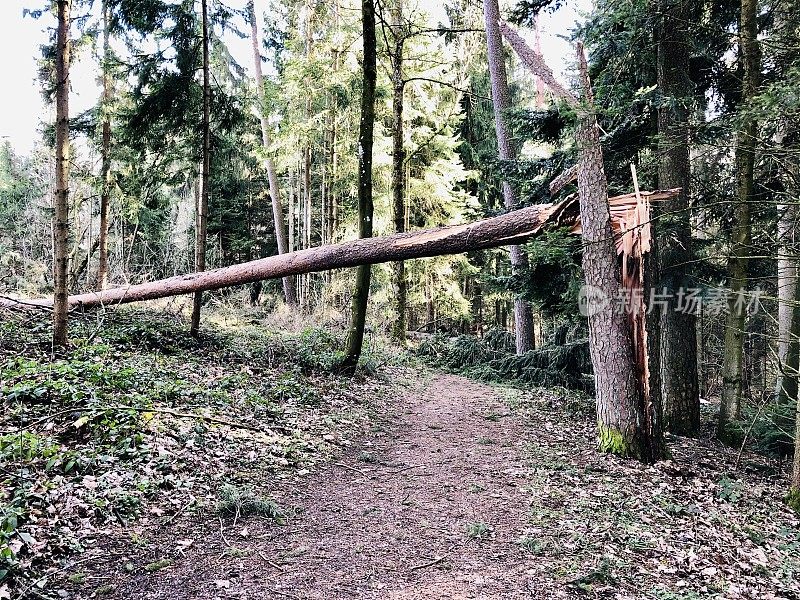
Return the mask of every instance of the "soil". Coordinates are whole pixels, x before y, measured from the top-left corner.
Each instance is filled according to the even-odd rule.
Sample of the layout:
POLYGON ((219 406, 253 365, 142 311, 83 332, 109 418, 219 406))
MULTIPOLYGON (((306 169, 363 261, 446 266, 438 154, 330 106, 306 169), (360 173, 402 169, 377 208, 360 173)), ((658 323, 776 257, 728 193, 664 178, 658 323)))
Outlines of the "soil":
POLYGON ((64 585, 69 597, 204 599, 219 598, 368 599, 665 598, 800 598, 800 542, 797 517, 781 504, 779 494, 786 481, 766 464, 746 455, 738 472, 728 476, 737 454, 706 441, 671 439, 673 460, 650 467, 595 453, 591 404, 553 392, 524 393, 447 374, 424 374, 387 400, 360 442, 329 463, 299 479, 267 481, 271 496, 287 514, 283 524, 259 516, 221 517, 213 513, 180 515, 167 525, 126 536, 118 533, 104 542, 103 556, 73 568, 87 572, 82 582, 64 585))

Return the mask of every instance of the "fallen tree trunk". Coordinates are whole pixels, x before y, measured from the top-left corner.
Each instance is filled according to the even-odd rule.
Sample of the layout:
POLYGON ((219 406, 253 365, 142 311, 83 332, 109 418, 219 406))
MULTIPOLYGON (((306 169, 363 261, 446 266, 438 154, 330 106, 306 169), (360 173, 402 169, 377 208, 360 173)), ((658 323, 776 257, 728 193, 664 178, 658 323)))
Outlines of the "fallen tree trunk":
MULTIPOLYGON (((523 242, 536 235, 546 226, 558 226, 575 227, 579 219, 577 198, 573 196, 557 204, 547 204, 528 207, 474 223, 357 240, 307 249, 207 271, 171 277, 162 280, 70 296, 68 300, 70 308, 85 308, 142 301, 212 290, 269 279, 356 266, 460 253, 523 242)), ((0 301, 0 308, 51 308, 53 299, 21 300, 6 298, 0 301)), ((665 199, 673 196, 678 192, 672 190, 659 192, 641 192, 652 201, 665 199)), ((629 206, 633 193, 609 199, 611 205, 629 206)))

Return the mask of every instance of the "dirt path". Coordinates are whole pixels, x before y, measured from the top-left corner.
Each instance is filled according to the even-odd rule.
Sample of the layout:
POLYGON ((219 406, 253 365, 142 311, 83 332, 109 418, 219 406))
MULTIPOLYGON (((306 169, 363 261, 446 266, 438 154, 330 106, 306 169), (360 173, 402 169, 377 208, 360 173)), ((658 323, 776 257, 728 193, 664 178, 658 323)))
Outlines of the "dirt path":
POLYGON ((709 440, 669 439, 673 460, 650 466, 597 453, 592 401, 545 389, 522 394, 446 374, 420 375, 407 387, 393 385, 394 397, 373 402, 381 405, 369 431, 337 461, 307 475, 252 484, 273 497, 289 516, 283 526, 263 517, 220 520, 216 513, 184 514, 158 529, 151 526, 109 532, 100 557, 72 568, 87 572, 79 583, 65 585, 69 597, 204 599, 498 599, 612 598, 616 600, 740 599, 755 600, 800 599, 800 519, 781 502, 787 480, 756 455, 746 455, 737 470, 738 452, 709 440))
POLYGON ((182 598, 242 597, 249 598, 531 598, 518 541, 526 522, 526 501, 519 445, 525 440, 519 420, 494 389, 460 377, 438 374, 394 400, 395 416, 376 427, 362 448, 304 480, 303 484, 276 489, 274 495, 280 506, 300 509, 283 527, 255 518, 240 520, 234 528, 226 522, 224 541, 217 526, 197 540, 198 531, 179 534, 193 539, 192 545, 171 566, 156 573, 144 573, 115 583, 115 597, 182 598))

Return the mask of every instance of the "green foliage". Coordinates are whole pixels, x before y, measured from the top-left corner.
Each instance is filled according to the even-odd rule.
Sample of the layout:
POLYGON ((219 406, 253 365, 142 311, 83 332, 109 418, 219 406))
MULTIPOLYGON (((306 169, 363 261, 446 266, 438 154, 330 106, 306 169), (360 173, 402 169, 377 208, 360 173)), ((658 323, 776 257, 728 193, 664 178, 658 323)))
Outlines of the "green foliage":
POLYGON ((485 523, 481 521, 476 522, 470 523, 467 526, 467 534, 468 538, 473 539, 481 539, 485 537, 492 532, 492 528, 485 523))
POLYGON ((328 330, 319 328, 307 328, 300 335, 297 346, 298 362, 303 369, 310 371, 318 370, 331 371, 338 365, 342 357, 342 348, 344 348, 343 338, 339 335, 328 330))
POLYGON ((10 503, 6 503, 5 497, 0 505, 0 582, 7 578, 19 565, 17 555, 23 544, 30 542, 30 536, 18 530, 18 526, 23 519, 25 512, 16 496, 10 503))
POLYGON ((593 388, 593 380, 587 340, 559 344, 549 344, 519 356, 515 355, 513 340, 508 332, 489 331, 483 339, 472 336, 461 336, 450 338, 443 334, 436 334, 422 340, 415 352, 439 367, 488 381, 524 383, 539 386, 562 386, 566 388, 591 392, 593 388))
POLYGON ((796 487, 792 487, 789 492, 785 500, 787 505, 793 509, 800 514, 800 489, 796 487))
POLYGON ((529 271, 527 275, 527 285, 523 290, 524 295, 535 304, 545 316, 570 316, 579 317, 577 309, 579 290, 583 277, 580 261, 580 238, 562 230, 547 231, 525 246, 529 261, 529 271))
POLYGON ((776 402, 770 402, 762 411, 749 406, 743 408, 742 419, 731 424, 731 428, 736 432, 734 437, 740 439, 748 432, 748 439, 753 449, 763 454, 780 459, 784 459, 793 455, 794 449, 794 438, 796 414, 796 408, 792 403, 784 404, 776 402))
POLYGON ((571 581, 570 584, 575 587, 584 592, 593 592, 595 584, 603 586, 616 583, 616 579, 613 574, 612 569, 613 565, 612 561, 609 557, 605 556, 600 559, 599 565, 591 571, 571 581))
POLYGON ((219 490, 219 501, 216 509, 219 514, 229 516, 244 517, 252 515, 266 517, 280 524, 284 523, 285 515, 278 505, 271 499, 265 498, 255 493, 252 489, 241 487, 226 483, 219 490))
POLYGON ((742 482, 727 475, 723 475, 718 482, 718 487, 717 496, 722 500, 732 503, 737 503, 741 498, 743 491, 743 486, 742 482))
POLYGON ((144 570, 149 573, 156 572, 168 567, 172 566, 174 561, 170 559, 160 559, 144 566, 144 570))
POLYGON ((543 554, 546 547, 546 542, 539 539, 533 535, 527 534, 520 537, 517 542, 521 549, 534 556, 540 556, 543 554))
MULTIPOLYGON (((300 347, 315 334, 282 337, 243 323, 234 328, 208 326, 202 340, 191 340, 175 320, 143 311, 125 309, 105 314, 101 333, 94 321, 76 321, 73 327, 79 340, 92 338, 93 343, 78 342, 69 355, 50 358, 48 327, 13 317, 0 326, 0 401, 3 406, 0 458, 0 576, 30 584, 54 556, 75 553, 99 528, 136 519, 167 493, 181 505, 180 514, 191 514, 190 505, 213 506, 216 499, 205 497, 220 481, 210 473, 223 473, 230 484, 220 491, 221 509, 282 520, 280 507, 238 482, 250 479, 249 471, 270 472, 320 461, 329 450, 326 439, 360 422, 366 409, 362 398, 342 395, 360 384, 301 366, 300 347)), ((336 349, 336 337, 317 336, 317 348, 305 359, 336 349)))

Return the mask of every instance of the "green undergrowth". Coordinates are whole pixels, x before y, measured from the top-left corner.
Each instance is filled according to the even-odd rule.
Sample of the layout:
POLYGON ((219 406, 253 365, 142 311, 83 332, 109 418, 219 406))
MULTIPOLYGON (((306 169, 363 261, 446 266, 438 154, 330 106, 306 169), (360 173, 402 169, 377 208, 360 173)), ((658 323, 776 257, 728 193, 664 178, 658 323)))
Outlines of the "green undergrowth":
POLYGON ((0 327, 0 589, 32 590, 48 598, 48 574, 56 572, 59 564, 93 546, 101 529, 126 524, 146 514, 168 519, 170 514, 202 515, 204 507, 229 506, 239 513, 280 519, 280 511, 260 491, 269 477, 286 477, 336 452, 369 419, 371 402, 380 400, 393 376, 375 375, 381 367, 404 359, 375 343, 369 347, 362 369, 354 380, 342 378, 332 372, 344 342, 343 335, 313 328, 291 335, 272 332, 251 323, 228 326, 205 324, 200 339, 191 338, 184 320, 128 308, 99 318, 72 319, 70 352, 53 357, 49 345, 50 327, 38 316, 6 320, 0 327))
POLYGON ((543 387, 559 387, 591 393, 593 389, 593 380, 587 340, 583 340, 561 344, 549 344, 520 356, 516 356, 513 336, 506 331, 490 330, 482 339, 468 334, 452 337, 439 333, 427 337, 420 342, 416 350, 418 355, 437 367, 484 381, 508 383, 518 383, 543 387))

